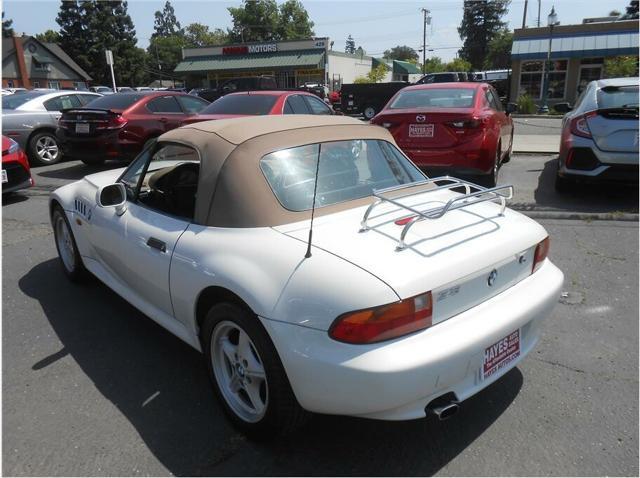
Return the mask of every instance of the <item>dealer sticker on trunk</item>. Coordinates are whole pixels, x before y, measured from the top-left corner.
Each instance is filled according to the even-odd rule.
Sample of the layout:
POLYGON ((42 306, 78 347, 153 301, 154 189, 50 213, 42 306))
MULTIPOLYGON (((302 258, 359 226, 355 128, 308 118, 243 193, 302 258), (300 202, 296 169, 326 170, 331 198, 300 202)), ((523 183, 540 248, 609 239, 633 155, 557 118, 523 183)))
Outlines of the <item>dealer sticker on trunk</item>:
POLYGON ((422 125, 412 124, 409 127, 409 137, 427 137, 432 138, 434 135, 434 124, 426 124, 422 125))
POLYGON ((506 366, 520 356, 520 330, 517 330, 485 349, 484 355, 483 372, 483 379, 486 379, 506 366))

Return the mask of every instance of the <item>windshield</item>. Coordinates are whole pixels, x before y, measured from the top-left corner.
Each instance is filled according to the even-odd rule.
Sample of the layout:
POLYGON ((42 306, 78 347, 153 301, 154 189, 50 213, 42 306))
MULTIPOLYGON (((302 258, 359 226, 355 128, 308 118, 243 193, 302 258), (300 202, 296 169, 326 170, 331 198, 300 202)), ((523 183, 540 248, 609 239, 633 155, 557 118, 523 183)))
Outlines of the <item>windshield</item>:
POLYGON ((143 94, 137 94, 121 93, 121 94, 99 97, 89 102, 85 107, 88 108, 122 110, 126 109, 133 104, 147 95, 143 94))
POLYGON ((374 190, 421 181, 426 178, 395 146, 385 141, 377 140, 348 140, 308 145, 277 151, 264 156, 260 162, 260 167, 276 197, 285 208, 294 211, 311 210, 313 203, 316 169, 318 170, 318 180, 315 206, 320 207, 370 196, 374 190))
POLYGON ((230 95, 224 96, 213 102, 206 108, 201 111, 201 114, 226 114, 249 115, 265 115, 270 112, 278 97, 273 95, 251 95, 244 94, 240 95, 230 95))
POLYGON ((407 90, 401 91, 388 108, 393 109, 420 108, 425 107, 448 108, 469 108, 473 106, 474 99, 476 90, 471 88, 435 88, 431 89, 425 89, 407 90))
POLYGON ((598 107, 602 109, 610 108, 633 107, 638 107, 638 98, 639 88, 637 84, 636 85, 620 86, 611 86, 605 87, 599 90, 597 96, 598 107))
POLYGON ((35 98, 46 94, 46 92, 29 92, 27 93, 21 93, 17 95, 7 95, 2 97, 2 109, 14 109, 35 98))

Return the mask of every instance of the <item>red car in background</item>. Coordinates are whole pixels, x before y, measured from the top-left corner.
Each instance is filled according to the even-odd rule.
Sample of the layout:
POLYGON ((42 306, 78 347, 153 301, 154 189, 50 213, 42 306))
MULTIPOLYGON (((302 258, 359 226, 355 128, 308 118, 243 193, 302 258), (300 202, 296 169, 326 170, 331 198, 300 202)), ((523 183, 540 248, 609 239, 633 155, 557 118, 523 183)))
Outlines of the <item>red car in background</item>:
POLYGON ((151 92, 119 93, 97 98, 83 107, 63 110, 56 132, 57 138, 65 156, 80 160, 87 164, 101 164, 107 159, 132 160, 151 141, 163 133, 178 127, 210 104, 207 100, 184 93, 165 91, 151 92))
POLYGON ((216 100, 205 108, 197 115, 185 119, 184 124, 190 124, 202 121, 223 119, 246 116, 259 115, 304 114, 320 114, 331 115, 335 112, 314 94, 302 91, 259 90, 259 91, 240 92, 228 94, 216 100))
POLYGON ((27 157, 16 141, 3 135, 2 138, 2 194, 9 193, 21 189, 29 188, 35 184, 31 176, 29 164, 27 157))
POLYGON ((397 92, 371 122, 386 128, 391 132, 398 145, 417 166, 430 173, 449 173, 479 176, 479 181, 486 186, 495 187, 500 166, 510 160, 514 127, 510 114, 516 106, 511 104, 504 109, 494 88, 485 83, 455 82, 409 86, 397 92))

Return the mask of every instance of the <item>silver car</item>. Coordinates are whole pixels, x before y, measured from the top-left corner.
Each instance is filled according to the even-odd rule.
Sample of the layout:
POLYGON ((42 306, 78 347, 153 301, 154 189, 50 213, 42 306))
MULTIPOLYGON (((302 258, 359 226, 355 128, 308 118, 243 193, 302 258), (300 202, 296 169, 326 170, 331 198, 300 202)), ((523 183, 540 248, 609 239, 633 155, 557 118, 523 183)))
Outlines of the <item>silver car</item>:
POLYGON ((572 109, 563 117, 561 142, 555 187, 558 192, 566 192, 575 182, 638 182, 639 161, 638 112, 638 77, 597 80, 590 82, 580 95, 572 109))
POLYGON ((62 109, 82 107, 94 99, 103 95, 84 91, 80 92, 72 91, 30 91, 24 93, 2 96, 2 134, 16 141, 27 154, 31 165, 46 165, 58 163, 62 158, 62 153, 59 148, 55 133, 62 109))

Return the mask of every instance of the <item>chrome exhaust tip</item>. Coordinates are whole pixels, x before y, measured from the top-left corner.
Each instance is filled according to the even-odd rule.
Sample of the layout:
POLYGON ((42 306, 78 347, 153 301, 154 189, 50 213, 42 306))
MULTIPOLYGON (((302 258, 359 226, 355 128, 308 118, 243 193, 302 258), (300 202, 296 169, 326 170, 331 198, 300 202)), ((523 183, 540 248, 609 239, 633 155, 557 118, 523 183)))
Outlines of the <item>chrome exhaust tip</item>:
POLYGON ((457 413, 459 409, 459 404, 455 402, 450 402, 450 403, 440 406, 427 409, 432 413, 441 421, 445 420, 451 417, 457 413))

